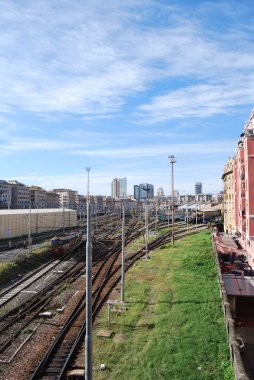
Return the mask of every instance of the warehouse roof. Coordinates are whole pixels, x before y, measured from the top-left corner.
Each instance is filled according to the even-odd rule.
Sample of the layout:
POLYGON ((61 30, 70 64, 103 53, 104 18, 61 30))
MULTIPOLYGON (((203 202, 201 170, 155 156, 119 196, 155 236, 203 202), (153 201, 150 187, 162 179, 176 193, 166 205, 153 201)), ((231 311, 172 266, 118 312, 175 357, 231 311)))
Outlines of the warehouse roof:
MULTIPOLYGON (((76 212, 76 210, 64 208, 45 208, 39 209, 35 208, 37 209, 31 209, 31 214, 35 214, 39 213, 41 214, 50 213, 63 212, 63 209, 66 212, 73 211, 71 212, 76 212)), ((0 216, 9 215, 13 215, 28 214, 30 211, 30 209, 4 209, 0 210, 0 216)))

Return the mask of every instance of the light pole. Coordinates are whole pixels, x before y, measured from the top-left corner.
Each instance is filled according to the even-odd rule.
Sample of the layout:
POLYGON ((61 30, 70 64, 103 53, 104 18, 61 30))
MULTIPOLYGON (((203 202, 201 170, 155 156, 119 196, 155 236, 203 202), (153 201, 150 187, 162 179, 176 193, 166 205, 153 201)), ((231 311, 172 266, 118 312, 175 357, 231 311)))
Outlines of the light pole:
POLYGON ((188 203, 187 206, 187 211, 186 209, 187 213, 187 232, 189 229, 189 221, 188 208, 188 203))
POLYGON ((169 224, 170 226, 169 220, 170 206, 167 207, 168 215, 168 230, 169 228, 169 224))
POLYGON ((121 303, 124 303, 124 294, 125 276, 125 256, 124 252, 125 246, 125 207, 124 200, 123 198, 122 205, 122 264, 121 283, 121 303))
POLYGON ((94 204, 95 212, 95 231, 97 231, 98 224, 97 213, 97 200, 94 204))
POLYGON ((158 207, 156 203, 156 211, 155 209, 156 213, 155 217, 156 219, 156 232, 158 232, 158 207))
POLYGON ((197 212, 198 208, 196 203, 196 228, 197 230, 198 216, 197 212))
POLYGON ((32 246, 31 231, 31 204, 29 207, 28 223, 28 253, 32 253, 32 246))
POLYGON ((86 325, 85 348, 85 380, 92 380, 92 246, 91 233, 90 210, 90 206, 89 183, 89 177, 90 167, 86 167, 87 175, 87 231, 86 254, 86 325))
POLYGON ((171 165, 171 176, 172 194, 172 245, 174 245, 174 175, 173 166, 176 161, 175 157, 172 155, 168 157, 171 165))
POLYGON ((148 259, 148 214, 147 199, 145 202, 145 251, 146 253, 145 258, 148 259))
POLYGON ((63 205, 62 212, 63 226, 63 234, 65 234, 65 215, 64 202, 63 205))

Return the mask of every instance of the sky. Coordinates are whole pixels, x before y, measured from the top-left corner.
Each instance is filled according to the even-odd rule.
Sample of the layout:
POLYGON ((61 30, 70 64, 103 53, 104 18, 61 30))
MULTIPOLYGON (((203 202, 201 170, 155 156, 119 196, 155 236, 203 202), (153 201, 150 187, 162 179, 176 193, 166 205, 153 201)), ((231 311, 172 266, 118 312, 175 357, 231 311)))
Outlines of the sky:
POLYGON ((62 188, 77 190, 79 194, 86 194, 87 178, 86 167, 90 167, 90 194, 110 195, 112 178, 127 177, 128 194, 133 194, 133 185, 143 183, 152 183, 155 189, 162 186, 166 195, 171 192, 171 169, 168 156, 173 155, 177 158, 174 167, 174 187, 182 194, 194 194, 194 182, 203 182, 203 193, 216 193, 222 190, 222 173, 227 159, 235 153, 236 145, 253 108, 254 100, 254 10, 252 0, 203 1, 193 0, 172 1, 160 0, 85 0, 0 0, 0 179, 6 180, 15 179, 29 186, 33 185, 40 186, 47 190, 62 188))

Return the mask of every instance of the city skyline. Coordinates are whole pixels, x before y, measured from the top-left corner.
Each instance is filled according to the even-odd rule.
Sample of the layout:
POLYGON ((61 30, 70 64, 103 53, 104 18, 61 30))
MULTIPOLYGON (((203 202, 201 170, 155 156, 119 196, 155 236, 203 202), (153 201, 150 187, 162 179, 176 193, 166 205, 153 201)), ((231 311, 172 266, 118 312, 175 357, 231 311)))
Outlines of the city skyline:
MULTIPOLYGON (((153 184, 144 183, 139 185, 134 185, 133 189, 128 193, 126 192, 127 184, 127 178, 113 178, 111 182, 111 191, 109 195, 103 193, 97 194, 92 194, 90 195, 106 196, 110 196, 114 198, 129 197, 135 196, 135 188, 140 186, 147 185, 152 186, 153 190, 154 197, 160 195, 164 196, 164 191, 163 187, 154 188, 153 184), (116 181, 119 182, 119 185, 113 183, 116 181), (119 186, 118 192, 116 187, 119 186), (120 189, 122 185, 122 191, 120 189), (116 188, 113 190, 114 186, 116 188), (114 196, 112 195, 118 193, 114 196)), ((25 183, 21 183, 14 179, 6 179, 4 180, 0 178, 0 182, 5 182, 10 185, 15 183, 25 187, 26 188, 31 188, 40 189, 47 192, 58 192, 59 189, 48 189, 44 186, 39 186, 36 184, 28 185, 25 183)), ((204 192, 202 191, 198 193, 196 191, 196 183, 192 185, 194 190, 185 195, 197 195, 197 194, 210 195, 214 194, 215 195, 220 193, 224 191, 217 192, 219 193, 204 192)), ((75 192, 80 195, 86 196, 86 193, 79 193, 77 189, 64 187, 64 189, 59 190, 69 190, 75 192)), ((184 195, 179 193, 178 189, 175 189, 174 192, 180 195, 184 195)), ((168 195, 171 197, 171 194, 168 195)), ((202 189, 202 183, 201 186, 202 189)))
POLYGON ((152 183, 156 189, 162 186, 166 195, 170 194, 170 167, 168 156, 173 155, 177 158, 174 168, 175 186, 181 194, 192 194, 195 182, 202 182, 204 194, 221 192, 223 168, 228 157, 233 155, 236 144, 253 107, 254 101, 252 2, 250 0, 213 3, 202 1, 152 1, 148 0, 113 2, 88 1, 85 5, 80 1, 51 2, 47 0, 17 2, 11 0, 1 5, 0 24, 1 59, 0 64, 1 79, 0 84, 0 140, 1 178, 5 180, 15 179, 29 186, 36 185, 48 190, 58 187, 70 188, 84 195, 86 187, 86 166, 91 166, 90 179, 91 193, 110 195, 112 178, 128 178, 127 194, 131 194, 136 183, 152 183))

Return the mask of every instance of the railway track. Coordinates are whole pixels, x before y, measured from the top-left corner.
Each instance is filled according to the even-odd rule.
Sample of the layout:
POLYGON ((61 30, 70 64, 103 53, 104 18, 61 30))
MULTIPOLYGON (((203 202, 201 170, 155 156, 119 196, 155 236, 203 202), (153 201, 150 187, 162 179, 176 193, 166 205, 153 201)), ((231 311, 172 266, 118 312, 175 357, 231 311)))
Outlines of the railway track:
POLYGON ((74 251, 80 246, 85 243, 81 241, 73 247, 63 256, 59 260, 53 259, 47 263, 31 273, 26 276, 22 279, 16 282, 0 293, 0 307, 7 303, 16 296, 22 291, 23 291, 33 284, 34 282, 39 280, 43 276, 53 269, 57 267, 60 263, 66 261, 72 256, 74 251))
MULTIPOLYGON (((83 352, 84 348, 83 344, 84 340, 86 326, 85 325, 85 291, 81 296, 76 306, 66 322, 59 332, 57 336, 47 352, 31 375, 30 380, 49 379, 49 378, 61 380, 66 378, 67 371, 72 366, 80 352, 83 352)), ((94 274, 93 283, 93 321, 105 303, 109 296, 112 290, 121 279, 121 265, 120 260, 118 260, 120 252, 117 251, 104 261, 99 267, 94 274)), ((148 249, 152 250, 162 245, 171 241, 172 232, 169 231, 148 245, 148 249)), ((144 247, 134 254, 130 254, 126 257, 125 266, 126 271, 139 259, 144 256, 144 247)), ((175 231, 175 240, 179 239, 187 235, 197 233, 201 230, 208 227, 200 225, 198 228, 193 228, 188 231, 183 228, 175 231)))
MULTIPOLYGON (((85 243, 85 239, 76 245, 68 252, 58 260, 53 259, 48 262, 36 270, 31 273, 27 275, 23 278, 16 281, 11 285, 4 290, 0 292, 0 307, 7 303, 25 289, 32 285, 36 281, 37 281, 51 270, 57 267, 60 263, 65 261, 69 259, 72 255, 75 250, 80 246, 85 243)), ((104 232, 99 232, 94 235, 95 241, 103 247, 103 243, 100 241, 106 240, 111 241, 111 244, 113 239, 111 239, 112 235, 112 229, 109 230, 104 224, 104 232)), ((120 230, 121 226, 120 221, 119 221, 117 226, 115 226, 115 231, 120 230)), ((97 259, 96 255, 94 259, 97 259)))
MULTIPOLYGON (((33 293, 29 299, 24 301, 23 303, 16 306, 0 317, 0 354, 10 347, 11 344, 15 344, 15 340, 18 340, 24 329, 29 327, 31 324, 57 294, 61 288, 62 284, 68 282, 68 283, 73 282, 83 274, 85 273, 85 267, 84 263, 74 262, 70 268, 63 273, 58 275, 58 278, 49 284, 39 292, 30 292, 33 293)), ((113 256, 115 252, 119 252, 121 247, 121 240, 119 239, 110 242, 111 246, 109 247, 103 244, 103 251, 100 245, 100 252, 94 255, 94 262, 95 268, 97 262, 104 259, 98 271, 98 274, 102 270, 105 263, 110 261, 109 258, 113 256)), ((141 232, 137 231, 134 234, 135 224, 134 220, 130 225, 127 234, 127 239, 131 240, 137 236, 141 232)), ((27 282, 33 282, 34 276, 33 276, 23 283, 23 287, 27 286, 27 282)), ((68 255, 65 255, 65 260, 69 258, 71 254, 69 251, 68 255)), ((35 276, 38 279, 42 272, 38 272, 35 276)), ((48 266, 43 271, 49 270, 48 266)), ((19 289, 22 287, 20 284, 19 289)))

